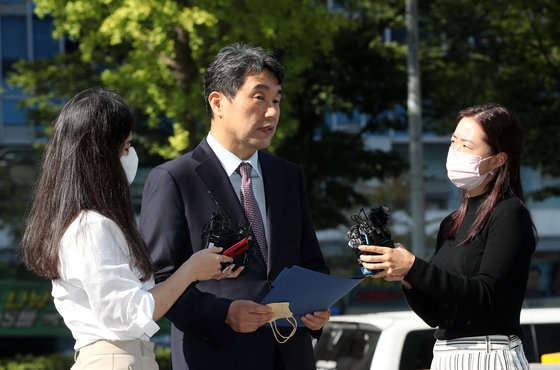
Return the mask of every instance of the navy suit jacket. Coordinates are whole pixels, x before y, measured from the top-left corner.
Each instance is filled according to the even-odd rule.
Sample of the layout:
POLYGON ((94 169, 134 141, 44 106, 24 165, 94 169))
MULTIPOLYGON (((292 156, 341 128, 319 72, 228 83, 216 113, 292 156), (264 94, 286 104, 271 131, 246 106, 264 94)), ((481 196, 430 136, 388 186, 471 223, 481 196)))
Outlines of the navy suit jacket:
MULTIPOLYGON (((268 270, 259 251, 251 264, 236 279, 213 280, 191 284, 165 316, 172 322, 172 361, 174 369, 206 370, 219 369, 273 369, 280 356, 286 369, 315 369, 311 340, 319 332, 312 332, 305 328, 298 328, 295 336, 282 345, 276 343, 269 326, 263 326, 253 333, 236 333, 225 322, 229 306, 233 300, 250 300, 258 302, 270 291, 270 283, 286 267, 297 265, 317 271, 329 273, 313 228, 301 169, 295 164, 263 152, 258 152, 264 184, 268 223, 269 264, 268 270)), ((217 209, 214 197, 222 209, 238 222, 246 220, 244 211, 227 175, 215 154, 204 139, 193 151, 153 169, 146 180, 143 194, 140 225, 156 268, 156 281, 164 280, 195 252, 201 249, 201 236, 205 224, 217 209)))

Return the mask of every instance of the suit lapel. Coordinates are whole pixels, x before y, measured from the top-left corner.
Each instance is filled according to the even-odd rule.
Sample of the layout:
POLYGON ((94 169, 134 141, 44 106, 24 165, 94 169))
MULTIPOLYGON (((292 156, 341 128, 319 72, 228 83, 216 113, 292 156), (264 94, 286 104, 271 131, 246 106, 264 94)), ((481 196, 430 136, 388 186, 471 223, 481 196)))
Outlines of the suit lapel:
POLYGON ((196 167, 195 171, 206 186, 212 198, 216 201, 221 209, 229 214, 234 220, 239 221, 244 220, 245 217, 243 209, 231 185, 231 183, 218 159, 208 145, 205 140, 193 151, 193 158, 201 163, 196 167))
MULTIPOLYGON (((242 206, 220 161, 204 139, 193 151, 193 158, 201 163, 195 169, 195 171, 207 188, 211 198, 216 201, 222 212, 228 213, 235 222, 247 223, 247 219, 242 206)), ((262 256, 259 251, 254 262, 263 269, 267 269, 262 256)))

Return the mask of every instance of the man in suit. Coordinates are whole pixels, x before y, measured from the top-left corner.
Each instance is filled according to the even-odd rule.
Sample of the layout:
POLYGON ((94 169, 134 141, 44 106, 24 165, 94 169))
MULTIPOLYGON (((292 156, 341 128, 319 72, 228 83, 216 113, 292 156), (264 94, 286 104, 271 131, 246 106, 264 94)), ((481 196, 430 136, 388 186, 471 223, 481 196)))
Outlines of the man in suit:
POLYGON ((201 236, 208 219, 219 209, 240 223, 250 224, 257 243, 255 258, 236 279, 201 282, 191 285, 181 296, 166 316, 172 323, 172 361, 174 369, 206 370, 219 369, 303 369, 315 369, 311 338, 317 337, 330 316, 329 310, 310 313, 301 318, 304 325, 284 344, 277 343, 269 326, 264 326, 273 316, 271 307, 257 303, 271 290, 271 283, 284 268, 297 265, 320 272, 329 273, 313 228, 301 170, 294 164, 261 151, 269 146, 279 120, 284 68, 272 55, 257 47, 235 44, 221 50, 205 72, 205 101, 211 124, 210 132, 193 151, 153 169, 147 179, 144 188, 141 216, 141 228, 157 270, 155 280, 164 281, 193 253, 201 249, 201 236))

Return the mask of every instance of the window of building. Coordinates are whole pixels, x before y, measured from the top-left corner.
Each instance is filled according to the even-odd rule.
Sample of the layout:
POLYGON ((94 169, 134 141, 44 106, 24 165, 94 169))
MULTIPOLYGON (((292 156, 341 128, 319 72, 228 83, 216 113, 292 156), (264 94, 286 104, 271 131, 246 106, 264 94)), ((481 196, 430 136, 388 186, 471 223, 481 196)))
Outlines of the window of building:
POLYGON ((27 60, 43 58, 51 58, 55 53, 63 51, 62 41, 52 39, 52 32, 54 28, 51 17, 39 18, 33 14, 33 7, 28 5, 26 0, 0 0, 0 86, 4 91, 0 96, 0 145, 8 143, 26 145, 34 139, 34 130, 30 126, 25 116, 25 111, 17 107, 18 103, 25 95, 20 87, 10 86, 7 81, 10 73, 14 71, 14 64, 22 60, 27 60), (13 3, 5 8, 2 4, 13 3))
POLYGON ((54 28, 51 20, 47 18, 41 19, 37 17, 34 17, 33 22, 33 43, 34 57, 35 59, 42 58, 49 58, 59 51, 59 41, 52 39, 52 32, 54 28))
POLYGON ((0 16, 0 23, 1 47, 1 54, 2 58, 1 62, 3 79, 2 83, 3 87, 9 90, 9 87, 4 80, 9 72, 13 70, 13 64, 22 59, 27 59, 27 35, 26 20, 25 16, 0 16))
POLYGON ((5 126, 14 125, 26 125, 27 120, 26 120, 24 111, 17 107, 17 100, 6 100, 8 99, 2 101, 3 122, 5 126))

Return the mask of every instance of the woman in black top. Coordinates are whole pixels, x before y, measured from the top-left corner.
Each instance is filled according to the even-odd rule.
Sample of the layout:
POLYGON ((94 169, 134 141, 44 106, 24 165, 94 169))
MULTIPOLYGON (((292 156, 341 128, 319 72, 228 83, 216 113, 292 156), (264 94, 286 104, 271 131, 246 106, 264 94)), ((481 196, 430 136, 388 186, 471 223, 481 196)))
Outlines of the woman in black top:
POLYGON ((411 308, 429 325, 437 328, 432 369, 529 369, 522 347, 523 334, 519 320, 520 312, 525 293, 531 256, 536 246, 536 232, 530 213, 525 204, 520 176, 520 160, 522 149, 522 132, 518 121, 510 111, 501 105, 488 104, 468 108, 459 112, 457 119, 458 124, 452 137, 447 159, 448 176, 453 183, 463 190, 460 208, 444 219, 439 230, 434 258, 430 263, 414 256, 398 243, 394 249, 374 246, 360 246, 362 250, 381 254, 361 257, 365 267, 372 270, 384 270, 373 276, 393 280, 402 280, 407 301, 411 308))

